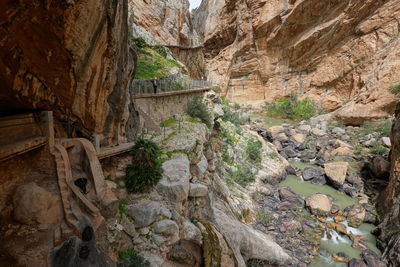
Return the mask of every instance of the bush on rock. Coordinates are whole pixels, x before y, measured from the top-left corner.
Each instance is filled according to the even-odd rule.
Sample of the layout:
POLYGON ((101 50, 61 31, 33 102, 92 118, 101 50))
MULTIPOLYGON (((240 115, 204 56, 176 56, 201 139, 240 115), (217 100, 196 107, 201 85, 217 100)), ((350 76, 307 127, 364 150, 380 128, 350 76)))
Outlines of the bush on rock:
POLYGON ((144 191, 154 185, 161 179, 162 175, 162 162, 161 158, 162 152, 160 148, 153 142, 149 140, 142 139, 138 139, 136 143, 131 152, 133 156, 132 163, 126 167, 125 184, 128 192, 132 193, 144 191))

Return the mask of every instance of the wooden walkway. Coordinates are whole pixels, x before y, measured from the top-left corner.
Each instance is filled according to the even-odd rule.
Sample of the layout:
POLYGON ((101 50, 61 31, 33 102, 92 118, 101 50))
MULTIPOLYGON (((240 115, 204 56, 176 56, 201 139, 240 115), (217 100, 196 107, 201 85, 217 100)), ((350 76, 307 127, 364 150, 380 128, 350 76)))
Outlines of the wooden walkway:
POLYGON ((179 95, 184 94, 189 94, 194 93, 207 91, 211 90, 212 87, 206 87, 202 88, 194 89, 183 90, 173 91, 157 93, 137 94, 132 96, 133 99, 146 98, 155 98, 171 96, 179 95))
POLYGON ((110 157, 124 153, 128 152, 132 149, 135 144, 136 143, 132 142, 130 143, 125 143, 117 146, 111 147, 105 147, 100 149, 100 152, 97 153, 98 158, 101 159, 102 159, 110 157))
POLYGON ((45 145, 47 144, 47 138, 45 137, 34 137, 26 139, 10 144, 4 145, 0 147, 0 161, 3 161, 15 156, 25 153, 29 151, 45 145))

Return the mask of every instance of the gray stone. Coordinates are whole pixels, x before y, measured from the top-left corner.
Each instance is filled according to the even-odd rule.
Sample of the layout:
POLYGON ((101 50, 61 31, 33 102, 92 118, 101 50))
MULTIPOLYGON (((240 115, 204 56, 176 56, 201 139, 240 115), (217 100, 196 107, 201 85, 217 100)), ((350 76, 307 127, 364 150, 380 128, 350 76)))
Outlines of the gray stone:
POLYGON ((332 133, 339 136, 343 135, 347 132, 342 128, 338 127, 334 127, 332 130, 332 133))
POLYGON ((306 124, 302 125, 300 125, 297 129, 305 133, 309 133, 311 130, 311 126, 306 124))
POLYGON ((384 179, 388 179, 390 170, 390 163, 384 158, 380 156, 377 156, 373 158, 372 162, 371 169, 373 173, 377 178, 384 179))
POLYGON ((166 242, 168 240, 164 237, 156 234, 153 234, 152 237, 152 239, 157 246, 159 246, 166 242))
POLYGON ((188 240, 192 240, 197 242, 199 244, 203 243, 202 242, 202 234, 200 230, 192 223, 190 221, 187 221, 183 222, 183 231, 184 239, 188 240))
POLYGON ((171 201, 182 201, 187 199, 189 191, 190 171, 190 163, 188 158, 186 155, 182 155, 181 158, 174 159, 164 162, 162 166, 163 170, 163 174, 162 178, 157 185, 156 188, 159 193, 171 201))
POLYGON ((161 206, 158 202, 150 201, 146 201, 135 205, 129 206, 127 208, 127 214, 131 216, 134 220, 134 224, 136 228, 141 228, 147 226, 151 224, 155 221, 157 217, 160 213, 161 206))
POLYGON ((381 140, 382 144, 387 147, 390 148, 391 146, 391 141, 389 137, 382 137, 381 140))
POLYGON ((306 207, 310 210, 312 214, 317 215, 325 215, 329 214, 332 208, 332 203, 331 199, 327 196, 323 194, 315 194, 310 196, 309 196, 305 199, 306 205, 306 207))
POLYGON ((179 231, 179 227, 178 226, 174 221, 170 220, 164 220, 154 223, 153 228, 154 232, 160 234, 170 236, 168 235, 172 235, 178 232, 179 231))
POLYGON ((317 128, 313 128, 311 131, 312 134, 316 136, 321 137, 326 135, 326 132, 322 130, 317 128))
POLYGON ((195 183, 191 183, 190 185, 189 196, 192 197, 203 197, 207 195, 208 193, 208 187, 204 185, 195 183))
POLYGON ((198 172, 198 176, 201 178, 204 174, 206 171, 208 166, 208 162, 206 157, 203 155, 201 158, 200 162, 197 165, 198 172))
POLYGON ((317 169, 313 168, 305 168, 302 173, 302 175, 303 179, 307 181, 311 180, 312 183, 321 185, 326 184, 326 181, 325 176, 323 172, 317 169))

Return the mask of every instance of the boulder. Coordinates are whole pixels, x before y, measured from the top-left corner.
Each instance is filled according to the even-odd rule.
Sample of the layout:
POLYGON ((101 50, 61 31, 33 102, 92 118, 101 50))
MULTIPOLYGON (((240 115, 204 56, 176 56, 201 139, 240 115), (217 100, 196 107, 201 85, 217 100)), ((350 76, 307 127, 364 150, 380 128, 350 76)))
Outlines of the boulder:
POLYGON ((381 143, 385 146, 389 148, 391 147, 391 141, 389 137, 382 137, 381 139, 381 143))
POLYGON ((326 195, 318 193, 307 197, 305 200, 306 207, 310 210, 312 214, 317 215, 327 215, 330 213, 332 206, 332 202, 330 198, 326 195))
POLYGON ((191 240, 195 241, 199 244, 203 243, 202 242, 202 234, 200 230, 191 222, 190 221, 186 221, 184 222, 183 223, 183 238, 187 240, 191 240))
POLYGON ((362 257, 366 263, 368 267, 385 267, 386 265, 384 262, 380 261, 380 259, 378 255, 376 253, 369 249, 362 251, 362 257))
POLYGON ((337 156, 351 156, 353 153, 352 149, 351 149, 348 147, 339 147, 330 152, 330 155, 334 157, 337 156))
POLYGON ((276 137, 276 139, 282 142, 283 141, 288 141, 289 139, 285 133, 279 133, 276 137))
POLYGON ((317 128, 313 128, 311 131, 312 134, 318 137, 321 137, 326 135, 326 132, 317 128))
POLYGON ((371 170, 372 172, 377 178, 386 180, 387 179, 389 178, 390 168, 390 162, 381 156, 377 156, 373 158, 371 166, 371 170))
POLYGON ((272 137, 274 139, 279 135, 277 134, 283 133, 285 130, 286 129, 282 126, 272 126, 267 129, 268 132, 272 137))
POLYGON ((344 183, 346 178, 348 166, 348 162, 333 162, 329 163, 325 163, 324 165, 324 169, 327 176, 329 180, 335 187, 340 188, 344 183))
POLYGON ((291 188, 285 187, 283 187, 279 189, 279 196, 281 201, 283 202, 287 201, 288 202, 296 205, 297 206, 303 205, 303 202, 300 196, 299 196, 290 189, 291 188))
POLYGON ((346 133, 345 129, 339 127, 335 127, 331 130, 332 134, 334 134, 338 136, 340 136, 346 134, 346 133))
POLYGON ((297 129, 302 132, 307 133, 309 133, 311 130, 311 126, 309 125, 303 124, 305 125, 300 125, 297 129))
POLYGON ((188 198, 189 192, 190 170, 190 164, 189 160, 187 156, 183 154, 179 154, 179 156, 173 159, 164 162, 162 166, 163 170, 163 174, 162 178, 156 186, 158 193, 163 196, 172 201, 182 201, 188 198))
POLYGON ((142 202, 134 205, 128 206, 126 210, 127 214, 131 216, 134 220, 134 223, 135 227, 140 228, 145 227, 153 223, 156 219, 160 213, 161 209, 161 207, 159 203, 154 201, 144 201, 142 202))
POLYGON ((354 258, 349 261, 347 266, 350 267, 367 267, 367 266, 364 262, 364 261, 357 259, 354 258))
POLYGON ((189 196, 190 197, 203 197, 207 195, 208 193, 208 187, 204 185, 195 183, 190 183, 189 196))
POLYGON ((354 226, 358 226, 363 222, 365 218, 366 212, 365 208, 361 205, 353 205, 346 208, 345 211, 347 214, 347 218, 349 225, 354 226))
POLYGON ((290 146, 283 148, 282 152, 286 155, 287 155, 288 158, 293 158, 297 156, 297 152, 291 147, 290 146))
POLYGON ((60 197, 46 190, 35 183, 32 182, 19 186, 16 190, 13 196, 13 208, 14 206, 13 214, 15 219, 23 224, 34 225, 38 224, 40 229, 49 229, 51 226, 60 222, 63 216, 61 201, 60 197))
POLYGON ((171 220, 162 220, 153 224, 152 228, 155 233, 164 235, 169 236, 179 232, 179 228, 175 221, 171 220))
POLYGON ((291 139, 296 143, 300 145, 303 145, 306 139, 306 136, 304 134, 298 133, 293 135, 292 135, 291 139))
POLYGON ((322 185, 326 183, 326 181, 325 176, 323 172, 317 169, 309 167, 308 167, 304 169, 302 173, 302 176, 305 181, 307 181, 311 180, 312 183, 316 184, 320 184, 322 185))

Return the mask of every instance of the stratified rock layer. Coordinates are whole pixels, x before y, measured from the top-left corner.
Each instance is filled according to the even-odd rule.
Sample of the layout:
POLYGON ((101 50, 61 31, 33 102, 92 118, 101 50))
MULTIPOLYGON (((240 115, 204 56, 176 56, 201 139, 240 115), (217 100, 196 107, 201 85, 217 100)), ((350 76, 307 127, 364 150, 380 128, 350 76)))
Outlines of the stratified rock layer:
POLYGON ((339 1, 321 0, 273 1, 259 0, 227 0, 223 1, 205 0, 195 14, 194 24, 205 46, 204 50, 209 79, 222 86, 226 91, 228 97, 236 102, 263 101, 272 101, 278 97, 288 95, 292 91, 307 95, 322 104, 329 111, 345 107, 336 114, 339 118, 350 124, 358 124, 367 118, 377 118, 383 116, 394 107, 394 97, 386 90, 391 86, 399 83, 400 70, 399 65, 400 42, 398 21, 400 17, 400 3, 395 0, 386 1, 380 0, 351 0, 339 1))
POLYGON ((85 134, 101 133, 110 138, 109 141, 117 141, 118 136, 123 136, 127 114, 128 100, 127 87, 132 71, 132 60, 129 56, 127 40, 128 26, 127 22, 128 14, 127 1, 90 0, 86 1, 49 1, 29 0, 17 1, 7 0, 0 3, 0 78, 2 85, 0 92, 0 113, 9 113, 38 109, 53 110, 60 121, 68 121, 85 134))

